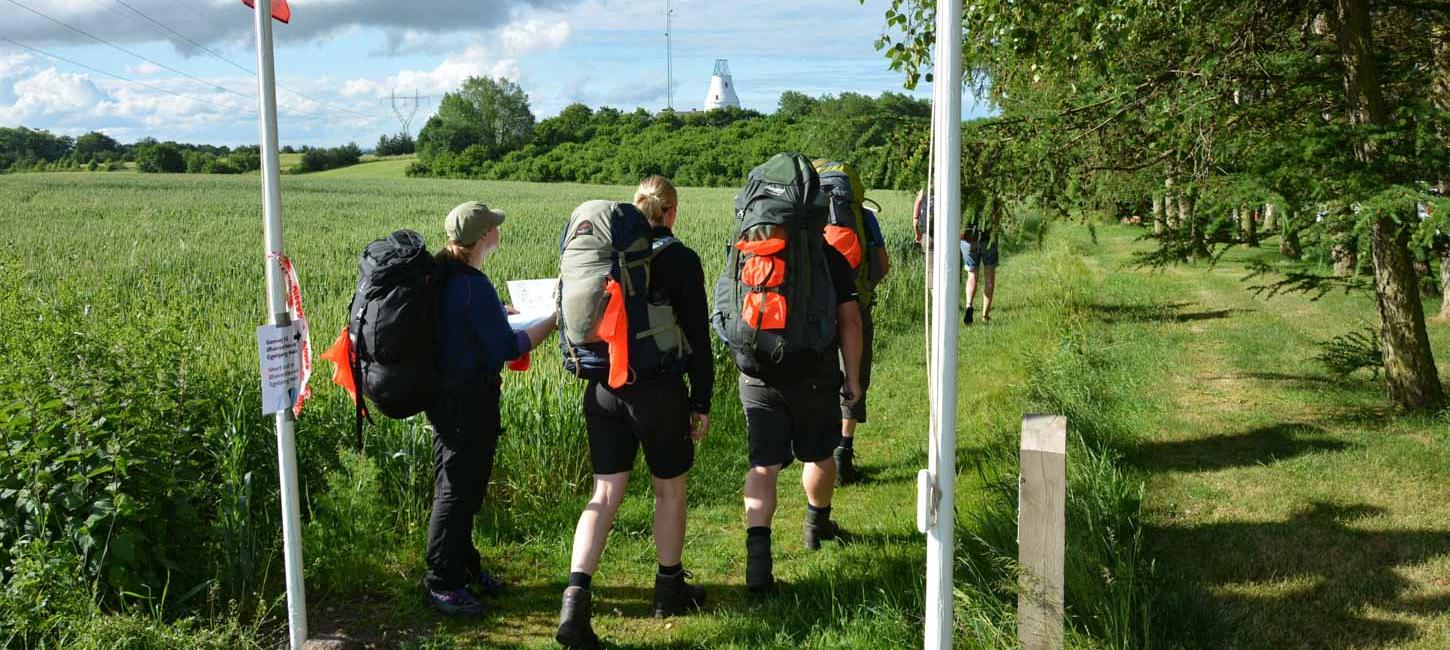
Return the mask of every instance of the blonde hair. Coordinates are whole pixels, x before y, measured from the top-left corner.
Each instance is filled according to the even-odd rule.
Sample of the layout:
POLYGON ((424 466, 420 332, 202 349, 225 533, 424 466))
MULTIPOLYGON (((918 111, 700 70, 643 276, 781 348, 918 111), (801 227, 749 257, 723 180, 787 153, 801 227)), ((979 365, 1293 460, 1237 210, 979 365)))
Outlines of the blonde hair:
POLYGON ((474 247, 478 245, 478 242, 465 246, 454 241, 450 241, 435 253, 435 261, 442 263, 446 263, 450 262, 468 265, 473 252, 474 247))
POLYGON ((658 175, 653 175, 642 180, 638 187, 634 196, 633 202, 653 225, 659 225, 664 216, 671 208, 675 208, 678 204, 678 198, 676 188, 668 179, 658 175))

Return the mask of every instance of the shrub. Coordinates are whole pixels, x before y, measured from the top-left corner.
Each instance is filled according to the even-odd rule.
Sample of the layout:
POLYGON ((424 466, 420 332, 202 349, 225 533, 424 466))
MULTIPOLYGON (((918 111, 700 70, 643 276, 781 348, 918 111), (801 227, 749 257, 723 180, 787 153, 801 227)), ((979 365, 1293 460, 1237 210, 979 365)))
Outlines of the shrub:
POLYGON ((329 148, 317 148, 309 149, 304 153, 300 163, 296 166, 295 171, 299 173, 310 173, 343 167, 357 164, 362 154, 360 149, 354 142, 339 147, 329 148))
POLYGON ((136 154, 136 160, 139 171, 147 173, 182 173, 187 171, 187 163, 178 147, 173 143, 163 143, 145 146, 139 149, 136 154))

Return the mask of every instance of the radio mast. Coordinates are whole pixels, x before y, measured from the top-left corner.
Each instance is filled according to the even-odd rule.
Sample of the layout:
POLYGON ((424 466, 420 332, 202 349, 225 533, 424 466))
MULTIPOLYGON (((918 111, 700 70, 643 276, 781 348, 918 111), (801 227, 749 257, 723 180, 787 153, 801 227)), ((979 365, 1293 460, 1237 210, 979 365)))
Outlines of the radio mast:
POLYGON ((673 111, 672 55, 672 20, 673 12, 671 0, 666 0, 667 7, 666 12, 666 19, 667 23, 665 32, 667 43, 667 110, 673 111))

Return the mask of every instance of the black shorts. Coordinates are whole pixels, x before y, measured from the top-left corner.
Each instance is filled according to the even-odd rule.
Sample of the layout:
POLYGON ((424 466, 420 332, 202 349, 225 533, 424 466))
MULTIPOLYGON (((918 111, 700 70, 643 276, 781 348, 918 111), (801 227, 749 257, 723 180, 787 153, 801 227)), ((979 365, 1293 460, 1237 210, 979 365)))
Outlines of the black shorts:
POLYGON ((786 466, 795 458, 805 462, 817 462, 830 457, 841 441, 840 406, 841 375, 835 363, 826 363, 821 370, 809 377, 791 382, 775 385, 741 374, 739 382, 740 398, 744 409, 748 434, 749 462, 752 467, 777 465, 786 466))
POLYGON ((642 442, 646 462, 653 476, 664 480, 685 474, 692 466, 694 459, 694 443, 690 436, 690 413, 687 389, 681 375, 668 375, 613 389, 602 383, 590 381, 584 392, 583 409, 588 431, 591 462, 594 474, 613 474, 631 471, 642 442))
MULTIPOLYGON (((853 406, 848 406, 842 401, 840 408, 840 419, 851 419, 861 423, 867 423, 867 410, 866 403, 870 385, 873 356, 872 350, 874 345, 874 326, 871 309, 862 309, 861 313, 862 323, 862 347, 858 380, 862 393, 853 406)), ((844 364, 841 371, 844 375, 844 364)))

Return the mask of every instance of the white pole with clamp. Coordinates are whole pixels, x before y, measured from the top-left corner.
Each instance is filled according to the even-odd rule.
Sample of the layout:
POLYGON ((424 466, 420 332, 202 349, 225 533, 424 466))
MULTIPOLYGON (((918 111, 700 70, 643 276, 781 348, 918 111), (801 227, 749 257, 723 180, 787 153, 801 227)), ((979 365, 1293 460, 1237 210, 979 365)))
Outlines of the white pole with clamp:
POLYGON ((954 246, 960 231, 960 200, 962 57, 962 0, 938 0, 936 15, 936 42, 933 104, 937 146, 933 165, 936 176, 933 183, 935 215, 932 240, 937 247, 934 263, 932 324, 935 395, 933 413, 936 435, 929 453, 929 468, 918 495, 929 503, 918 506, 919 519, 927 519, 927 562, 924 645, 927 650, 946 650, 952 647, 953 623, 954 506, 956 435, 957 312, 959 305, 960 272, 957 267, 959 256, 948 246, 954 246))
MULTIPOLYGON (((281 266, 284 247, 282 223, 272 28, 272 0, 256 0, 254 14, 257 50, 260 129, 261 172, 264 208, 264 227, 269 314, 273 325, 286 326, 291 324, 287 309, 285 281, 281 266)), ((281 495, 285 580, 286 585, 290 649, 300 650, 307 640, 307 621, 305 587, 303 571, 299 487, 293 414, 289 407, 276 413, 275 422, 281 495)))

